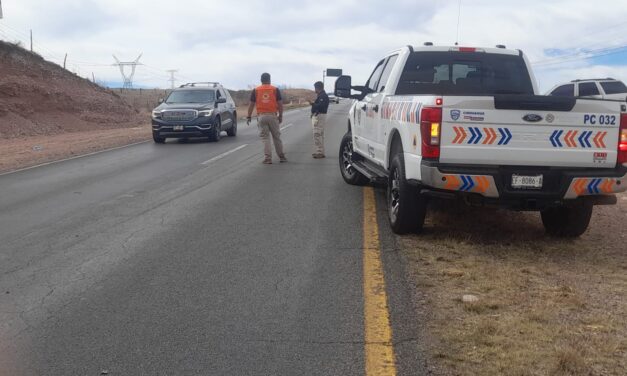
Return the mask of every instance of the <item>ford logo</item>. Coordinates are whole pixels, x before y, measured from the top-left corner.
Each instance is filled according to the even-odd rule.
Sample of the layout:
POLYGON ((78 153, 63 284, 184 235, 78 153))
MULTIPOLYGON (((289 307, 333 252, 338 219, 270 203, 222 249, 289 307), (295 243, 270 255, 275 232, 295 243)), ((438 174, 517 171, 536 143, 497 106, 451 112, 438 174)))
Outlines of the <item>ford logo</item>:
POLYGON ((525 121, 530 122, 538 122, 543 120, 542 116, 535 114, 528 114, 523 117, 524 122, 525 121))

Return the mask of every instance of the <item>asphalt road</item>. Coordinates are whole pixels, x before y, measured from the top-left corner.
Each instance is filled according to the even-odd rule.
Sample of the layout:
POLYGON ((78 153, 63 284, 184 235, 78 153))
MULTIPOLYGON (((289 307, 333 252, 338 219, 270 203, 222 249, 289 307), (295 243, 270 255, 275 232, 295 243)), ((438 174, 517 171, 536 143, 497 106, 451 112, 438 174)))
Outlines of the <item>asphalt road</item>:
MULTIPOLYGON (((348 102, 331 107, 326 137, 327 160, 312 160, 311 130, 307 110, 286 112, 283 134, 289 164, 262 165, 262 146, 254 126, 240 125, 238 138, 225 137, 218 143, 169 141, 164 145, 147 143, 0 176, 0 375, 162 375, 364 375, 364 353, 363 188, 346 185, 338 174, 338 143, 345 132, 348 102)), ((398 374, 421 374, 421 363, 410 291, 394 241, 382 216, 382 192, 377 191, 381 248, 398 374)))

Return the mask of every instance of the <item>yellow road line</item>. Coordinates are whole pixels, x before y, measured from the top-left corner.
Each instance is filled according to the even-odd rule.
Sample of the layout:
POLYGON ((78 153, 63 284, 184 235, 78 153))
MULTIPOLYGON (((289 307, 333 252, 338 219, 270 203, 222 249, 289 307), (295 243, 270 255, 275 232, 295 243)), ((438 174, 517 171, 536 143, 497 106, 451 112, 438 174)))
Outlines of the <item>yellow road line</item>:
POLYGON ((375 375, 380 376, 396 375, 395 355, 392 340, 392 331, 390 323, 384 276, 380 254, 380 248, 374 191, 372 187, 365 187, 364 192, 363 254, 365 337, 365 372, 367 376, 375 375))

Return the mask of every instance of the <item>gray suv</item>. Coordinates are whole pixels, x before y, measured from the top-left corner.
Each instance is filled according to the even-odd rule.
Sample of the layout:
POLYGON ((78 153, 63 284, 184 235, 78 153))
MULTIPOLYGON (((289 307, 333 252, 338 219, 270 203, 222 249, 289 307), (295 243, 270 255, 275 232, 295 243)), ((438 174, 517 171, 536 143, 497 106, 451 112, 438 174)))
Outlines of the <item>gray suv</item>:
POLYGON ((199 137, 205 137, 212 141, 216 142, 220 140, 221 132, 225 131, 230 136, 236 136, 237 130, 237 114, 235 104, 228 91, 216 82, 200 82, 185 84, 174 90, 152 111, 152 130, 154 143, 165 143, 167 138, 174 138, 185 139, 199 137))

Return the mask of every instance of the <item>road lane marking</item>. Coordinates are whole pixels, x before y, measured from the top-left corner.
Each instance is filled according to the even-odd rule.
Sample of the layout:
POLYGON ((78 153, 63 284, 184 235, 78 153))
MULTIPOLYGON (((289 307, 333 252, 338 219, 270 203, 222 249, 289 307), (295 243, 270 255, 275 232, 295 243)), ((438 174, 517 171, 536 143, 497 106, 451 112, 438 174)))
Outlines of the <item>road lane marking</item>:
POLYGON ((233 149, 214 157, 206 161, 201 163, 201 165, 207 165, 219 160, 248 146, 248 144, 243 144, 245 145, 241 145, 238 147, 233 149))
POLYGON ((284 126, 285 127, 280 128, 280 130, 284 130, 293 126, 293 123, 290 123, 284 126))
POLYGON ((59 163, 77 159, 95 155, 107 152, 121 149, 149 142, 152 142, 152 140, 144 140, 146 141, 141 141, 117 147, 110 148, 99 151, 89 153, 58 160, 48 162, 28 167, 6 172, 0 174, 0 176, 8 175, 37 168, 59 163))
POLYGON ((392 330, 390 322, 384 276, 381 257, 375 198, 373 187, 365 187, 364 192, 363 252, 364 294, 364 317, 365 339, 365 376, 396 376, 395 356, 392 340, 392 330))

